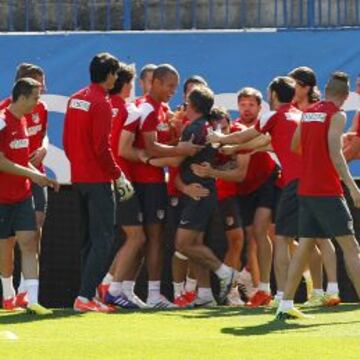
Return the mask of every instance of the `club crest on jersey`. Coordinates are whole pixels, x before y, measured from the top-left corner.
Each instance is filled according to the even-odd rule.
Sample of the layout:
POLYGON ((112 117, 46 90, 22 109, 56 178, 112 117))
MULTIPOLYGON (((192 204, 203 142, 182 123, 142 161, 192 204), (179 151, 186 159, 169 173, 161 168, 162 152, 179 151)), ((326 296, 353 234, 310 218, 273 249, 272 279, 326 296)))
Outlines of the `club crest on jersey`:
POLYGON ((326 113, 319 112, 316 112, 312 113, 303 113, 302 120, 305 122, 321 122, 321 123, 325 122, 327 115, 326 113))
POLYGON ((178 206, 179 202, 179 198, 177 197, 171 197, 170 202, 171 206, 174 207, 178 206))
POLYGON ((166 123, 159 123, 157 126, 157 131, 168 131, 169 129, 169 125, 166 123))
POLYGON ((36 124, 40 122, 40 118, 39 113, 33 113, 32 116, 32 121, 36 124))
POLYGON ((35 135, 42 130, 42 128, 41 124, 39 125, 38 125, 30 127, 27 128, 28 132, 28 136, 33 136, 35 135))
POLYGON ((163 210, 159 210, 161 209, 157 210, 157 217, 159 220, 163 220, 165 217, 165 211, 163 210))
POLYGON ((13 140, 9 145, 11 149, 18 149, 27 148, 29 145, 29 140, 27 139, 16 139, 18 140, 13 140))
POLYGON ((90 103, 90 102, 83 100, 77 99, 73 98, 75 99, 71 99, 69 106, 69 108, 80 110, 88 112, 91 104, 90 103))

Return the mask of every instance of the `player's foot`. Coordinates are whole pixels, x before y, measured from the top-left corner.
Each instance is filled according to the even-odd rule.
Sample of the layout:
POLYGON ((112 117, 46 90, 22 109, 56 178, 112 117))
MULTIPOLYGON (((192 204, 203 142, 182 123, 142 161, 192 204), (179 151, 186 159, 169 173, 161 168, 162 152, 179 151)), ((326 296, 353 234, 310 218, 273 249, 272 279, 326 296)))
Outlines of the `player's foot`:
POLYGON ((124 309, 134 310, 135 309, 139 309, 139 306, 138 306, 132 302, 123 294, 122 294, 115 296, 112 295, 108 292, 106 295, 105 299, 105 303, 107 304, 114 305, 120 307, 124 309))
POLYGON ((21 292, 16 295, 15 300, 16 306, 22 308, 26 308, 28 305, 28 299, 27 292, 21 292))
POLYGON ((200 307, 207 308, 216 307, 217 305, 216 300, 213 298, 203 298, 197 297, 194 303, 195 308, 196 307, 200 307))
POLYGON ((26 311, 29 313, 42 316, 49 315, 53 314, 53 311, 49 309, 48 309, 41 305, 37 303, 30 305, 27 306, 26 311))
POLYGON ((89 312, 93 311, 94 312, 98 312, 98 307, 96 303, 94 301, 90 300, 86 302, 78 298, 76 298, 73 307, 74 311, 83 313, 85 312, 89 312))
POLYGON ((167 299, 163 296, 161 295, 160 297, 154 298, 148 298, 146 303, 148 306, 149 307, 153 309, 171 309, 178 308, 178 306, 174 304, 167 299))
POLYGON ((180 296, 175 297, 173 302, 177 307, 181 308, 184 308, 189 307, 189 304, 187 300, 184 295, 180 295, 180 296))
POLYGON ((322 306, 323 304, 323 299, 324 295, 322 295, 312 294, 308 301, 307 301, 302 305, 305 307, 315 307, 322 306))
POLYGON ((250 272, 248 271, 244 268, 239 274, 237 279, 238 283, 238 287, 240 292, 244 297, 244 298, 249 299, 255 294, 256 290, 256 289, 253 285, 253 284, 250 272))
POLYGON ((227 296, 227 305, 232 306, 241 306, 245 305, 244 301, 240 298, 240 295, 237 286, 235 287, 233 287, 230 292, 227 296))
POLYGON ((139 307, 137 308, 144 309, 149 308, 149 306, 144 302, 134 293, 133 293, 128 296, 127 295, 128 300, 132 302, 133 303, 139 307))
POLYGON ((260 306, 269 305, 272 299, 272 298, 271 294, 268 293, 261 290, 258 290, 250 299, 246 304, 246 305, 250 307, 255 308, 260 306))
POLYGON ((116 307, 110 304, 106 304, 102 302, 95 298, 93 298, 93 302, 95 303, 98 308, 98 312, 107 313, 117 312, 116 311, 116 307))
POLYGON ((291 308, 285 311, 280 311, 278 308, 278 311, 276 313, 276 319, 279 320, 283 320, 294 319, 305 320, 312 319, 315 317, 305 314, 296 308, 294 307, 291 308))
POLYGON ((323 297, 323 305, 331 307, 332 306, 336 306, 340 304, 341 302, 341 300, 338 294, 325 294, 323 297))
POLYGON ((184 296, 189 304, 193 304, 196 299, 197 295, 196 291, 192 291, 190 292, 185 292, 183 296, 184 296))
POLYGON ((2 304, 2 308, 7 311, 18 311, 23 310, 22 308, 16 305, 16 296, 13 297, 8 299, 3 299, 2 304))
POLYGON ((106 284, 102 283, 99 286, 98 284, 97 291, 99 299, 103 302, 105 302, 106 295, 107 295, 109 290, 110 284, 106 284))
POLYGON ((231 289, 235 284, 234 282, 236 273, 235 270, 231 269, 231 271, 227 277, 222 279, 221 278, 219 282, 220 288, 218 298, 219 305, 224 305, 226 302, 226 298, 231 289))
POLYGON ((281 300, 280 298, 277 298, 276 295, 270 303, 269 306, 272 308, 278 308, 279 305, 281 300))

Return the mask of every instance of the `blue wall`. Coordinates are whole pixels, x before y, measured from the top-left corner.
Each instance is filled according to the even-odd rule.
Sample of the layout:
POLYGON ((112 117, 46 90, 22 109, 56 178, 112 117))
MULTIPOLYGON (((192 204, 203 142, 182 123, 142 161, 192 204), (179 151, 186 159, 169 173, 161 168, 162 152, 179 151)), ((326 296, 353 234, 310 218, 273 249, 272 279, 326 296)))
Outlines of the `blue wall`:
MULTIPOLYGON (((0 94, 1 98, 7 96, 10 90, 16 67, 21 62, 31 62, 42 66, 46 72, 48 93, 68 96, 88 83, 88 64, 94 54, 103 51, 111 52, 125 62, 134 63, 137 69, 150 62, 157 64, 167 62, 173 64, 179 71, 183 79, 192 74, 199 74, 205 77, 216 93, 235 93, 243 86, 253 86, 261 90, 266 97, 266 86, 274 76, 285 74, 296 66, 305 65, 312 67, 316 71, 321 90, 331 71, 340 69, 349 73, 353 80, 360 71, 360 30, 336 30, 332 31, 294 31, 272 32, 177 32, 153 33, 149 32, 129 33, 97 33, 5 35, 0 35, 0 94)), ((52 113, 50 119, 50 142, 57 147, 61 146, 62 115, 52 113)), ((181 100, 181 88, 171 104, 178 104, 181 100)), ((352 165, 353 174, 360 175, 360 166, 352 165)))

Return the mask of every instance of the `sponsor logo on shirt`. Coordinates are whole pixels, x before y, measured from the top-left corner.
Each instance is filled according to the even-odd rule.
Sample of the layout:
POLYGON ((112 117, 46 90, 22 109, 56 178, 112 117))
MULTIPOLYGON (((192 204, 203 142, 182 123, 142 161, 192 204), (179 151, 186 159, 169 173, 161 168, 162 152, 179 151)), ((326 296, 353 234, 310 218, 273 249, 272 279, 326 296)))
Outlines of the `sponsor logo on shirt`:
POLYGON ((319 113, 313 112, 315 113, 304 113, 302 119, 305 122, 325 122, 325 121, 327 115, 326 113, 318 112, 319 113))
POLYGON ((33 136, 40 132, 42 129, 42 125, 40 125, 42 124, 30 127, 27 128, 28 134, 28 136, 33 136))
POLYGON ((39 123, 40 121, 40 117, 38 113, 34 113, 33 115, 32 113, 32 121, 35 123, 39 123))
POLYGON ((289 112, 285 113, 285 119, 289 121, 291 121, 300 122, 300 121, 302 117, 302 113, 300 112, 289 112))
POLYGON ((91 104, 90 102, 83 100, 77 99, 73 98, 75 99, 71 99, 70 103, 69 108, 71 108, 88 112, 91 104))
POLYGON ((27 148, 29 145, 29 140, 27 139, 19 139, 17 140, 13 140, 9 145, 11 149, 18 149, 27 148))
POLYGON ((157 131, 168 131, 169 129, 169 125, 166 123, 159 123, 157 126, 157 131))

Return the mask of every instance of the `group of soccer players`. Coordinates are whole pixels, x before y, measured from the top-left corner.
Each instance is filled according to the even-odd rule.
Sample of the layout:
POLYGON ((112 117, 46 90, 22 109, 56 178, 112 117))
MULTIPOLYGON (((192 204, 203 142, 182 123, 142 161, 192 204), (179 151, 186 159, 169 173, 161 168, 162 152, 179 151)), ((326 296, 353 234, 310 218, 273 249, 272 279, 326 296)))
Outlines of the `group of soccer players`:
MULTIPOLYGON (((144 66, 138 78, 144 95, 132 102, 129 100, 136 75, 133 67, 120 61, 109 53, 96 54, 90 64, 90 84, 70 97, 65 115, 63 138, 64 149, 71 166, 71 179, 81 215, 82 259, 80 291, 73 304, 76 312, 113 312, 117 307, 129 309, 150 308, 162 309, 220 305, 277 306, 277 318, 304 318, 308 317, 294 307, 293 299, 302 275, 312 287, 306 306, 332 306, 340 303, 336 272, 336 253, 330 238, 335 238, 342 248, 351 280, 360 296, 360 268, 359 247, 354 235, 352 219, 343 195, 341 180, 348 188, 356 208, 360 206, 360 193, 349 172, 342 150, 343 129, 346 119, 341 108, 349 93, 349 79, 344 72, 333 73, 326 86, 324 100, 320 100, 315 73, 308 67, 298 67, 285 76, 276 77, 267 87, 271 111, 261 115, 262 95, 257 89, 245 87, 236 95, 240 117, 233 121, 226 109, 214 107, 214 94, 204 78, 194 75, 184 82, 183 103, 173 110, 168 106, 179 85, 180 77, 176 69, 168 64, 144 66), (173 297, 172 302, 160 293, 163 259, 164 241, 174 241, 175 249, 172 259, 173 297), (205 243, 214 216, 220 216, 227 241, 227 251, 221 260, 205 243), (145 302, 134 293, 137 275, 145 260, 148 277, 148 295, 145 302), (115 226, 125 235, 125 242, 114 256, 110 268, 106 269, 114 236, 115 226), (219 291, 216 301, 210 283, 210 269, 219 279, 219 291), (164 227, 170 218, 176 230, 172 239, 164 239, 164 227), (273 299, 270 287, 270 273, 274 264, 277 292, 273 299), (329 282, 324 293, 322 274, 323 264, 329 282), (246 264, 240 263, 246 242, 246 264)), ((41 68, 31 64, 23 64, 18 67, 12 96, 1 103, 0 124, 0 263, 3 291, 3 308, 13 310, 23 306, 39 315, 52 313, 38 303, 38 259, 42 226, 45 220, 46 198, 43 186, 58 188, 57 182, 46 177, 42 164, 47 144, 47 106, 38 98, 45 87, 45 76, 41 68), (12 284, 14 236, 20 247, 22 258, 22 280, 17 295, 12 284)), ((356 135, 351 132, 344 138, 346 159, 355 159, 358 153, 356 135)))

